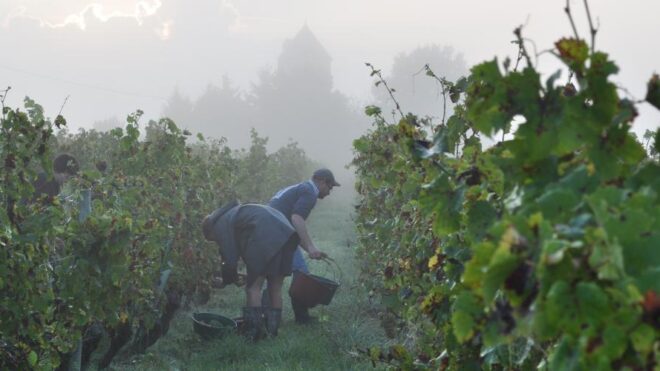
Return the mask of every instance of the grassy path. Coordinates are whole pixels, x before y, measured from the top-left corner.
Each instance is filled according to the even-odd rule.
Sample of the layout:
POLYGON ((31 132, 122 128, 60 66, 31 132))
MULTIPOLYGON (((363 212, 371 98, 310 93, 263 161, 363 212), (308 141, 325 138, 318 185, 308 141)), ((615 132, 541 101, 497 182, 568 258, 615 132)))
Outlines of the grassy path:
MULTIPOLYGON (((310 231, 319 248, 335 259, 342 266, 341 285, 330 306, 318 306, 309 312, 321 319, 318 324, 303 326, 295 324, 287 293, 284 298, 283 321, 278 338, 264 340, 254 344, 247 343, 240 335, 232 334, 222 339, 211 341, 203 341, 193 332, 190 314, 195 311, 205 311, 218 313, 231 317, 238 317, 244 304, 244 289, 233 286, 213 291, 211 299, 206 305, 179 311, 171 326, 170 331, 144 354, 130 357, 117 357, 109 369, 116 370, 364 370, 373 369, 371 363, 363 357, 355 357, 352 353, 356 347, 364 348, 374 344, 383 344, 387 342, 378 320, 371 309, 364 289, 360 287, 352 247, 354 240, 353 224, 348 215, 348 209, 323 201, 315 209, 310 220, 310 231)), ((312 272, 331 278, 335 274, 322 262, 311 262, 310 267, 312 272)), ((290 282, 288 277, 284 282, 287 290, 290 282)))

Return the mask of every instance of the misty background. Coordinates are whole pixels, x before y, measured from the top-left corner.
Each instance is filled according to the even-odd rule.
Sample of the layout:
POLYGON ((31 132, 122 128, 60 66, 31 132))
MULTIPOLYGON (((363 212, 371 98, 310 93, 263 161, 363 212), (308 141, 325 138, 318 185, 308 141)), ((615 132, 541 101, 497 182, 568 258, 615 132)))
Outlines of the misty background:
MULTIPOLYGON (((149 120, 169 115, 181 127, 213 137, 226 137, 231 148, 249 146, 251 128, 269 139, 269 148, 276 149, 294 140, 314 159, 341 173, 352 156, 351 141, 369 128, 370 121, 363 113, 364 105, 377 104, 390 111, 392 106, 386 91, 375 88, 364 62, 374 63, 395 90, 404 111, 440 118, 442 110, 440 87, 421 70, 427 62, 437 75, 453 80, 467 73, 470 65, 494 58, 516 57, 512 29, 524 23, 524 36, 534 41, 538 51, 549 49, 558 38, 573 35, 563 9, 566 1, 514 0, 490 1, 373 0, 351 1, 286 0, 278 1, 254 0, 142 0, 87 1, 83 0, 3 0, 0 4, 0 91, 11 85, 5 105, 20 106, 26 94, 44 106, 48 116, 55 117, 61 109, 72 131, 82 128, 103 130, 123 125, 126 115, 140 108, 149 120)), ((596 47, 610 53, 621 69, 615 79, 634 99, 644 99, 648 78, 660 69, 660 21, 660 0, 590 1, 591 11, 599 26, 596 47)), ((639 135, 660 125, 660 114, 647 104, 639 104, 640 114, 632 129, 639 135)), ((581 37, 589 34, 582 1, 571 2, 581 37)), ((552 74, 561 64, 546 52, 536 61, 541 72, 552 74)))

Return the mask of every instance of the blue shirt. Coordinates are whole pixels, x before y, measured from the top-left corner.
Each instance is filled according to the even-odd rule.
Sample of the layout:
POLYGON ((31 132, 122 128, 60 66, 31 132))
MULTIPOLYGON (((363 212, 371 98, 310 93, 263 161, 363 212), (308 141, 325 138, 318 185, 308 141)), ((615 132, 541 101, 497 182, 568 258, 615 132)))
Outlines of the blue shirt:
POLYGON ((316 203, 319 191, 315 184, 310 180, 292 185, 283 189, 276 193, 270 201, 268 205, 276 209, 286 216, 290 222, 293 214, 296 214, 300 216, 304 219, 308 217, 316 203))

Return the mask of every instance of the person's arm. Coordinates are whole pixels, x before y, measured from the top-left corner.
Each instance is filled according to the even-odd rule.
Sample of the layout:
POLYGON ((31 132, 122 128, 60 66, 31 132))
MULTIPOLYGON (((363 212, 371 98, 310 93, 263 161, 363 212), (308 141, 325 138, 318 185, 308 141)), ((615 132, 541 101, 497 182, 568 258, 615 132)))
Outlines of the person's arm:
POLYGON ((303 249, 308 253, 310 258, 315 259, 319 259, 324 258, 325 254, 317 249, 308 233, 305 220, 303 217, 297 214, 292 214, 291 221, 300 239, 300 243, 303 249))

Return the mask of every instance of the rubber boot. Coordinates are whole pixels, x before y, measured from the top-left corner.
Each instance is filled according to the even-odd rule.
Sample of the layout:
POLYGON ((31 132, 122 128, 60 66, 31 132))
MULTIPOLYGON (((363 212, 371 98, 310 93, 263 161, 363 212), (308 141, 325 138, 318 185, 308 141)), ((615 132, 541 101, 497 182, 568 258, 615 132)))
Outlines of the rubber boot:
POLYGON ((263 314, 262 307, 243 307, 243 315, 245 323, 245 327, 244 334, 248 339, 252 341, 256 341, 260 340, 263 336, 264 331, 263 326, 264 328, 263 314))
POLYGON ((278 329, 280 325, 282 316, 282 312, 281 308, 274 308, 268 307, 264 308, 264 312, 266 321, 266 331, 270 337, 275 337, 278 335, 278 329))
POLYGON ((292 297, 291 300, 292 308, 294 312, 295 320, 296 324, 310 324, 316 322, 316 318, 309 315, 308 311, 308 307, 292 297))

